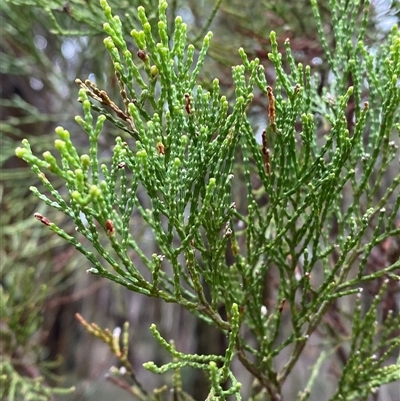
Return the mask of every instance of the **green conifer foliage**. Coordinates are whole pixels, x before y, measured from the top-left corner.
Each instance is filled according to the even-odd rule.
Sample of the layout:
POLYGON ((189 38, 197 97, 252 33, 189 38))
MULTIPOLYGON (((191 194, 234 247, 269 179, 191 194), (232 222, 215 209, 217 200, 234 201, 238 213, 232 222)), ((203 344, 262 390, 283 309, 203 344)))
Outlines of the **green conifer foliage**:
MULTIPOLYGON (((190 399, 181 387, 180 370, 186 367, 203 370, 209 377, 209 400, 242 399, 243 389, 232 366, 235 359, 254 377, 251 399, 281 401, 283 388, 313 335, 330 329, 325 320, 341 313, 340 301, 351 296, 355 300, 351 318, 337 343, 346 344, 346 358, 334 393, 326 395, 332 400, 363 400, 384 384, 400 380, 399 347, 400 314, 390 311, 381 317, 382 302, 390 284, 400 280, 400 260, 395 251, 382 268, 371 270, 371 255, 381 244, 395 244, 399 237, 400 182, 398 140, 400 129, 400 32, 396 25, 381 45, 372 51, 365 39, 368 23, 368 4, 359 1, 329 2, 333 23, 334 51, 325 35, 316 0, 310 2, 331 77, 329 85, 321 90, 310 66, 298 64, 287 41, 282 55, 275 31, 270 34, 271 51, 268 56, 276 74, 276 83, 266 82, 265 68, 258 59, 250 60, 243 49, 239 49, 242 64, 232 67, 233 99, 223 93, 217 77, 206 87, 199 85, 199 75, 206 60, 213 33, 206 33, 199 51, 187 41, 187 26, 179 16, 169 25, 166 0, 159 0, 157 22, 151 21, 141 5, 135 14, 142 27, 129 31, 137 49, 127 45, 127 29, 105 0, 100 0, 104 15, 105 46, 111 58, 120 90, 120 99, 111 99, 106 88, 98 88, 93 81, 76 79, 83 114, 75 119, 89 140, 88 149, 77 149, 65 128, 56 128, 55 155, 48 150, 39 157, 25 139, 15 154, 28 163, 43 185, 43 191, 31 186, 31 191, 45 204, 68 216, 77 228, 69 232, 38 212, 34 217, 88 258, 91 267, 88 272, 108 279, 132 291, 181 306, 227 335, 227 347, 224 355, 183 354, 178 345, 166 340, 154 324, 149 329, 159 345, 170 353, 172 362, 159 366, 151 360, 143 367, 156 374, 174 371, 172 387, 179 399, 190 399), (249 114, 256 94, 265 100, 267 123, 259 144, 249 114), (145 224, 160 252, 148 255, 133 234, 134 216, 145 224), (107 134, 107 123, 119 129, 111 158, 105 163, 99 162, 99 137, 107 134), (371 281, 380 285, 367 309, 362 304, 362 289, 371 281), (277 284, 265 283, 271 271, 277 272, 277 284), (394 169, 395 175, 389 185, 384 185, 384 176, 394 169), (56 190, 52 183, 53 178, 62 179, 65 187, 56 190), (290 321, 290 330, 282 332, 283 320, 290 321), (272 289, 268 300, 265 296, 266 286, 272 289), (144 191, 146 202, 138 195, 144 191)), ((104 330, 78 317, 87 330, 107 343, 126 370, 135 377, 127 356, 128 325, 123 329, 123 350, 118 342, 121 334, 104 330)), ((297 399, 306 401, 317 382, 321 366, 332 357, 333 348, 318 357, 297 399)), ((159 399, 160 393, 149 393, 136 381, 130 390, 141 399, 159 399)))

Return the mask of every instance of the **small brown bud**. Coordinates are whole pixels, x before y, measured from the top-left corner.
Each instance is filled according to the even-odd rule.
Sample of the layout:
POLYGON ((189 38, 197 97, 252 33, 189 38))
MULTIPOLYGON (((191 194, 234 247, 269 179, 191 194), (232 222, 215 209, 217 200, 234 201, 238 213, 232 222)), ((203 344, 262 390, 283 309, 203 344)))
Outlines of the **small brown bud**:
POLYGON ((275 128, 276 120, 275 99, 272 88, 273 87, 267 86, 267 92, 269 104, 268 105, 268 113, 270 124, 273 127, 271 128, 275 128))
POLYGON ((158 154, 162 154, 163 156, 165 153, 165 148, 162 142, 158 142, 156 146, 158 154))
POLYGON ((148 56, 146 52, 143 50, 139 50, 137 53, 137 55, 139 58, 140 59, 144 62, 146 62, 148 60, 148 56))
POLYGON ((34 217, 42 223, 46 225, 46 226, 50 226, 51 224, 50 220, 39 213, 35 213, 34 216, 34 217))
POLYGON ((279 306, 279 313, 282 313, 284 306, 286 302, 286 301, 285 297, 284 300, 283 298, 279 306))
POLYGON ((106 231, 108 236, 114 236, 115 234, 115 227, 113 221, 110 219, 109 218, 106 222, 106 231))
POLYGON ((62 7, 62 11, 68 15, 71 16, 72 14, 72 9, 70 4, 68 3, 67 3, 62 7))
POLYGON ((187 92, 184 96, 185 96, 185 109, 188 114, 192 113, 191 112, 191 101, 190 96, 187 92))
POLYGON ((267 144, 267 140, 266 131, 264 130, 262 134, 262 151, 264 162, 265 169, 267 173, 268 177, 270 177, 271 173, 270 156, 270 152, 267 144))

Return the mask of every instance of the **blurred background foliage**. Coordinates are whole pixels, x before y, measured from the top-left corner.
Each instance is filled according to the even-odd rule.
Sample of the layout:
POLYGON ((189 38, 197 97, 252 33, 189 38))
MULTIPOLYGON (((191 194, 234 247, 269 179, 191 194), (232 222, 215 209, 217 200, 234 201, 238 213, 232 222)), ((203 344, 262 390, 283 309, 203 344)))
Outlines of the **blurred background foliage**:
MULTIPOLYGON (((132 399, 130 395, 105 379, 112 362, 106 346, 85 333, 74 318, 76 312, 104 327, 114 328, 129 319, 131 330, 131 361, 138 377, 148 389, 160 387, 163 379, 145 372, 141 365, 150 359, 161 365, 165 357, 147 330, 151 323, 157 321, 159 329, 178 344, 181 351, 187 353, 221 353, 224 349, 224 340, 216 329, 205 326, 179 307, 162 303, 156 299, 148 299, 85 273, 91 267, 83 257, 33 218, 33 213, 37 211, 65 228, 70 222, 38 202, 28 189, 30 185, 40 186, 23 162, 14 156, 14 150, 23 138, 28 138, 36 153, 47 150, 54 139, 53 129, 60 124, 70 131, 76 145, 86 147, 87 139, 72 118, 81 112, 81 106, 77 101, 78 89, 74 82, 75 78, 90 79, 100 88, 105 88, 111 98, 118 98, 119 87, 103 43, 106 36, 101 26, 104 20, 98 1, 89 0, 53 1, 12 0, 1 2, 0 26, 1 76, 1 181, 0 186, 1 216, 0 278, 2 294, 0 332, 2 339, 0 350, 4 358, 1 374, 5 374, 6 360, 18 375, 32 379, 44 375, 46 383, 52 386, 76 385, 76 392, 68 396, 48 396, 36 399, 105 400, 118 396, 120 400, 132 399)), ((268 61, 270 31, 275 29, 281 46, 288 37, 296 60, 311 65, 322 88, 329 79, 309 1, 251 0, 171 0, 168 9, 171 20, 179 14, 188 25, 189 41, 200 47, 205 32, 210 29, 214 34, 209 59, 200 78, 204 87, 217 76, 228 96, 232 92, 230 67, 240 61, 237 51, 242 46, 250 58, 259 57, 266 68, 268 84, 274 85, 274 72, 268 61)), ((399 21, 400 1, 372 1, 371 10, 372 16, 368 36, 372 47, 379 44, 393 24, 399 21)), ((151 22, 157 18, 158 0, 116 0, 108 2, 116 15, 121 17, 128 41, 131 29, 139 26, 135 12, 138 6, 144 6, 151 22)), ((184 388, 199 400, 206 399, 204 378, 192 372, 184 372, 184 388)), ((117 131, 110 124, 101 139, 101 157, 107 159, 117 131)), ((265 126, 266 105, 263 99, 256 96, 252 112, 255 125, 265 126)), ((328 1, 319 1, 325 31, 329 35, 331 24, 328 1)), ((300 366, 287 391, 289 401, 303 379, 300 366)), ((137 236, 142 235, 142 247, 154 248, 145 231, 138 227, 137 236)), ((312 399, 317 400, 319 391, 324 392, 327 384, 322 382, 312 399)), ((382 388, 381 400, 391 400, 389 392, 382 388)), ((238 375, 245 386, 251 378, 238 375)), ((333 49, 335 44, 332 36, 329 44, 333 49)), ((136 53, 132 39, 129 43, 136 53)), ((333 365, 331 374, 337 374, 333 365)))

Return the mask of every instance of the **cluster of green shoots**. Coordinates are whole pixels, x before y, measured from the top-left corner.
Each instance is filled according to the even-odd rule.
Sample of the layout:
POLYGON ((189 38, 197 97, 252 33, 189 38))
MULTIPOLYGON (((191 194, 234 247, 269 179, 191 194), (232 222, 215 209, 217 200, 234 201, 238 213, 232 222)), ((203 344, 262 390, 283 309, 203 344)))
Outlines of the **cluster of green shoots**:
MULTIPOLYGON (((310 67, 296 64, 287 41, 283 58, 273 31, 270 36, 272 50, 268 57, 276 72, 276 82, 271 86, 258 59, 250 61, 241 48, 242 65, 231 68, 235 97, 229 100, 221 93, 218 78, 205 88, 197 84, 213 34, 207 34, 199 51, 186 43, 186 24, 177 16, 173 30, 167 27, 166 0, 160 0, 158 28, 150 25, 143 6, 137 10, 142 29, 130 32, 138 51, 134 55, 124 39, 121 20, 113 14, 106 0, 100 0, 106 20, 103 28, 108 35, 104 42, 113 63, 122 98, 113 100, 93 82, 77 80, 84 115, 75 118, 88 137, 88 153, 80 153, 63 127, 56 128, 58 157, 47 151, 41 159, 33 153, 27 140, 15 153, 28 163, 44 188, 30 187, 34 194, 46 204, 71 218, 77 229, 69 233, 38 212, 34 217, 88 258, 90 274, 104 277, 138 293, 178 304, 227 335, 225 355, 189 355, 181 353, 152 326, 152 335, 171 355, 172 361, 160 367, 149 361, 143 367, 158 374, 187 367, 204 370, 210 380, 209 400, 223 400, 233 394, 240 401, 242 388, 231 366, 235 357, 254 378, 253 399, 281 400, 284 383, 299 361, 311 335, 324 326, 323 319, 342 298, 355 297, 350 337, 341 340, 348 343, 346 362, 331 400, 349 400, 367 396, 381 385, 400 379, 400 363, 387 363, 400 348, 400 339, 393 334, 400 325, 400 317, 390 312, 379 324, 377 312, 390 282, 399 280, 400 260, 389 260, 381 269, 370 269, 370 255, 378 246, 399 236, 400 180, 398 153, 395 137, 400 131, 400 32, 395 26, 382 46, 371 53, 364 41, 369 16, 366 11, 358 22, 360 2, 332 2, 336 45, 334 56, 325 38, 316 0, 312 4, 326 58, 332 78, 331 86, 320 92, 310 67), (255 94, 265 99, 267 123, 259 144, 248 115, 255 94), (107 121, 120 131, 110 161, 100 165, 98 146, 100 135, 107 135, 107 121), (134 233, 134 217, 145 224, 160 252, 148 254, 134 233), (369 307, 363 309, 361 288, 372 281, 381 283, 369 307), (58 190, 52 185, 52 175, 62 179, 66 186, 58 190), (384 185, 383 177, 394 168, 395 174, 389 185, 384 185), (274 285, 266 283, 266 275, 273 273, 279 278, 274 285), (291 330, 282 335, 282 320, 289 319, 291 330), (275 360, 289 354, 279 370, 275 360), (265 299, 265 285, 270 285, 271 299, 265 299), (350 103, 355 105, 351 119, 347 116, 350 103)), ((322 353, 297 399, 305 400, 310 395, 323 363, 330 358, 330 353, 322 353)), ((86 328, 104 341, 130 366, 109 332, 91 326, 82 319, 86 328)), ((151 399, 142 386, 135 382, 136 396, 151 399)))

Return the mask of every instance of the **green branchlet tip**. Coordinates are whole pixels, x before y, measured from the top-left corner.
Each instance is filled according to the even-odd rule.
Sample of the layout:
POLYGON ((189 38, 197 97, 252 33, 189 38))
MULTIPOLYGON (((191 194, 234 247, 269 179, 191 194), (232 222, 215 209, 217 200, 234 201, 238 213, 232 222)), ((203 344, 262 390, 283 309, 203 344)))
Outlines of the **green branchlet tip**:
POLYGON ((66 143, 63 141, 59 139, 56 139, 54 143, 55 147, 55 148, 61 152, 66 148, 66 143))
POLYGON ((87 154, 82 154, 80 157, 81 162, 84 168, 88 168, 90 165, 90 156, 87 154))
POLYGON ((206 35, 203 41, 204 44, 209 45, 210 42, 213 36, 213 32, 211 31, 209 31, 206 35))
POLYGON ((60 126, 56 127, 55 130, 56 133, 61 139, 66 141, 70 139, 70 135, 69 132, 62 127, 60 126))
POLYGON ((94 185, 93 184, 90 188, 89 193, 90 194, 92 198, 97 198, 101 196, 101 190, 98 186, 94 185))
POLYGON ((157 367, 156 364, 152 361, 147 362, 143 363, 143 367, 148 370, 153 371, 157 367))
POLYGON ((45 151, 43 154, 43 156, 44 160, 50 163, 55 162, 56 160, 54 156, 52 155, 50 151, 45 151))
POLYGON ((145 50, 146 48, 146 44, 145 35, 144 31, 138 31, 135 29, 133 29, 130 33, 134 40, 135 40, 136 44, 140 50, 145 50))
POLYGON ((159 71, 157 67, 158 66, 153 65, 152 67, 151 65, 150 72, 151 76, 153 79, 158 76, 159 71))
POLYGON ((140 149, 142 150, 139 150, 136 154, 138 158, 142 160, 146 160, 148 156, 146 151, 144 149, 140 149))
POLYGON ((72 191, 70 195, 72 199, 79 203, 80 203, 81 198, 82 198, 80 193, 78 191, 74 190, 75 191, 72 191))
POLYGON ((214 188, 216 185, 216 179, 213 177, 209 179, 208 187, 210 188, 214 188))
POLYGON ((15 154, 18 158, 22 158, 23 159, 25 155, 29 153, 29 151, 25 148, 17 147, 15 150, 15 154))
POLYGON ((86 91, 84 88, 81 88, 78 93, 79 95, 79 99, 82 101, 86 99, 87 101, 88 97, 86 91))
MULTIPOLYGON (((106 47, 109 51, 115 49, 115 45, 111 37, 108 37, 104 39, 103 42, 104 43, 106 47)), ((104 30, 107 31, 107 26, 109 29, 109 24, 107 23, 105 24, 104 25, 104 30)))

